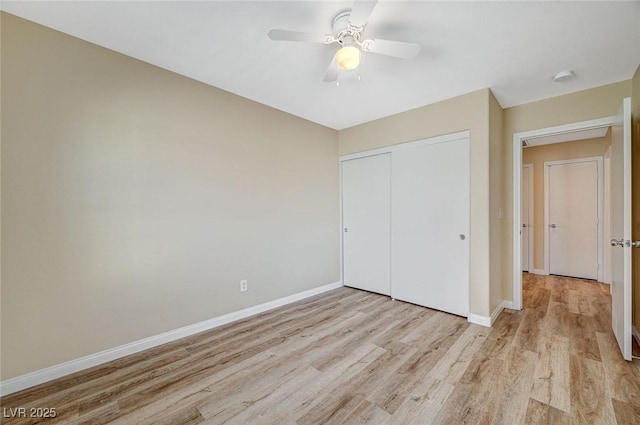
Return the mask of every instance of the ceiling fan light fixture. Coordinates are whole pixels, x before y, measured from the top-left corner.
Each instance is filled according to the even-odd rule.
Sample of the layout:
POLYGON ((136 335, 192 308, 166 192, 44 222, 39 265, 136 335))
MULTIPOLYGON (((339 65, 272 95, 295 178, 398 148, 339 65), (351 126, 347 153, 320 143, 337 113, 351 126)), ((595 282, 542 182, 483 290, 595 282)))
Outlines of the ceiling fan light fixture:
POLYGON ((361 52, 358 48, 352 45, 348 45, 343 47, 339 49, 335 56, 337 65, 341 70, 348 71, 355 69, 359 66, 360 62, 360 56, 361 52))

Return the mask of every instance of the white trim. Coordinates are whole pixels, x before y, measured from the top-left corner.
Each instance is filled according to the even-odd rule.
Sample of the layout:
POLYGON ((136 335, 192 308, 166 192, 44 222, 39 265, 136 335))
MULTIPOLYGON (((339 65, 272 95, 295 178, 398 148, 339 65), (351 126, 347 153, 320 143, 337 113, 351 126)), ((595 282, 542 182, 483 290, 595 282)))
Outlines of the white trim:
POLYGON ((529 192, 528 211, 529 221, 527 229, 529 233, 528 242, 528 257, 529 271, 534 270, 534 248, 533 244, 535 235, 531 230, 533 228, 534 216, 534 166, 531 162, 527 164, 523 164, 521 168, 527 168, 529 171, 529 175, 528 194, 529 192))
POLYGON ((596 280, 603 281, 604 275, 604 271, 602 266, 604 262, 604 230, 603 226, 604 222, 604 197, 603 193, 604 185, 603 156, 588 157, 566 160, 544 161, 544 228, 543 236, 544 256, 544 270, 546 275, 550 275, 550 243, 549 216, 550 176, 549 174, 551 166, 586 162, 596 162, 597 168, 597 212, 598 216, 597 233, 597 259, 599 267, 596 270, 596 280))
POLYGON ((531 273, 537 275, 549 275, 544 271, 546 270, 540 269, 533 269, 531 273))
POLYGON ((470 139, 470 130, 459 132, 412 141, 393 145, 356 153, 340 156, 339 161, 344 161, 388 153, 399 150, 440 143, 448 142, 463 139, 470 139))
POLYGON ((519 311, 522 307, 522 284, 520 234, 521 222, 520 210, 521 206, 520 194, 522 155, 522 140, 530 137, 543 136, 600 127, 612 126, 615 121, 615 116, 602 118, 563 125, 521 132, 513 133, 512 146, 512 179, 513 183, 512 194, 513 223, 512 230, 512 274, 513 296, 513 308, 519 311))
POLYGON ((513 310, 513 302, 508 300, 503 300, 501 304, 503 308, 504 309, 508 309, 513 310))
POLYGON ((471 313, 469 313, 467 318, 468 322, 480 325, 486 327, 491 327, 492 321, 491 317, 479 315, 471 313))
POLYGON ((512 301, 503 300, 494 310, 491 315, 491 326, 496 321, 500 314, 505 308, 509 309, 513 309, 513 305, 512 301))
POLYGON ((608 284, 612 284, 611 267, 612 254, 611 250, 612 248, 609 242, 611 239, 611 182, 611 145, 610 145, 604 155, 603 167, 604 181, 603 198, 604 196, 603 212, 604 210, 603 223, 604 228, 603 245, 604 252, 603 255, 603 277, 602 282, 608 284))
POLYGON ((340 224, 339 231, 340 238, 339 245, 339 250, 340 272, 340 281, 344 283, 344 228, 343 205, 343 166, 342 162, 338 162, 339 174, 339 226, 340 224))
POLYGON ((0 382, 0 397, 28 388, 95 366, 145 350, 205 331, 279 307, 317 295, 343 286, 341 282, 335 282, 248 308, 227 314, 133 342, 73 360, 29 373, 0 382))
POLYGON ((490 319, 491 321, 491 325, 493 325, 493 324, 500 314, 504 308, 504 307, 503 303, 500 303, 494 310, 491 315, 490 319))
MULTIPOLYGON (((622 125, 623 149, 623 170, 624 174, 623 181, 623 233, 622 238, 629 242, 632 238, 632 227, 633 221, 631 213, 632 212, 632 170, 631 109, 631 98, 628 97, 623 99, 620 111, 622 115, 622 123, 617 122, 616 126, 622 125), (631 187, 627 188, 627 184, 631 187)), ((624 306, 623 311, 624 318, 623 319, 624 323, 633 327, 632 315, 633 305, 632 295, 633 291, 632 270, 632 253, 630 248, 626 247, 623 251, 623 268, 624 268, 622 285, 624 306)), ((632 351, 632 342, 631 338, 627 338, 626 332, 623 332, 623 348, 622 352, 625 360, 632 360, 633 356, 632 351)))
POLYGON ((467 317, 468 322, 476 324, 487 327, 491 327, 495 322, 501 313, 505 308, 509 309, 513 309, 513 305, 512 301, 504 300, 494 309, 490 317, 469 313, 468 318, 467 317))

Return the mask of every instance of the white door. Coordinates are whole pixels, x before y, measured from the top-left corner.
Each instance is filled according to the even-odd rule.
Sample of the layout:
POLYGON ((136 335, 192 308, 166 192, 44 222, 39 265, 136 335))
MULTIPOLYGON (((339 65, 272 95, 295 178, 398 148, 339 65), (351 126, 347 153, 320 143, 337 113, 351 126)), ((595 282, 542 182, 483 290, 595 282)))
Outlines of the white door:
POLYGON ((362 158, 342 162, 342 202, 343 224, 343 281, 344 285, 387 295, 390 293, 390 153, 362 158))
POLYGON ((611 175, 611 208, 612 282, 611 288, 612 302, 612 327, 623 356, 627 360, 631 360, 632 351, 631 280, 631 136, 631 106, 630 99, 626 98, 617 116, 616 122, 612 128, 611 175))
POLYGON ((467 138, 458 140, 414 147, 395 151, 392 157, 392 297, 398 299, 463 316, 468 316, 469 258, 469 142, 467 138))
POLYGON ((546 162, 545 166, 547 173, 548 227, 548 257, 550 274, 592 279, 598 279, 598 222, 599 214, 598 191, 598 160, 577 160, 569 162, 546 162))
POLYGON ((533 219, 532 208, 532 200, 533 194, 531 189, 533 181, 533 164, 526 164, 522 166, 521 183, 521 198, 522 202, 521 209, 521 221, 522 225, 521 234, 521 259, 522 271, 528 272, 534 267, 530 260, 531 256, 530 248, 533 236, 531 232, 533 219))

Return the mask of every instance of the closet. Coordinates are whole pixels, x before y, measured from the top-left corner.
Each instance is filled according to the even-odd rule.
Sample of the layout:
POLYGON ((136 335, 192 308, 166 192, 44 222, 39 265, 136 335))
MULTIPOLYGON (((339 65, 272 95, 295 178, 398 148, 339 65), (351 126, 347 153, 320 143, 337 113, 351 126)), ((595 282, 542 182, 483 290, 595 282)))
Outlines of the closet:
POLYGON ((343 283, 348 286, 388 295, 395 299, 401 300, 463 316, 468 316, 469 258, 469 138, 468 131, 389 147, 341 158, 343 245, 343 283))

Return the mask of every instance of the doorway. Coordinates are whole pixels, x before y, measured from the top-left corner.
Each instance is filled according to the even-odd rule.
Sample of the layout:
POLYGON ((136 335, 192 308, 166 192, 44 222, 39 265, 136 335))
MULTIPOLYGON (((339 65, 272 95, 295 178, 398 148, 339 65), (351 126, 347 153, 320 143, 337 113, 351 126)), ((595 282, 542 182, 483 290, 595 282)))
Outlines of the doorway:
MULTIPOLYGON (((612 126, 615 121, 615 117, 608 117, 599 119, 540 129, 517 133, 514 133, 512 142, 513 150, 513 211, 513 256, 512 260, 513 266, 512 270, 513 292, 513 309, 522 309, 522 247, 521 243, 522 219, 522 180, 523 146, 527 146, 528 140, 546 137, 562 137, 576 132, 608 128, 612 126)), ((535 266, 529 269, 534 270, 535 266)))

